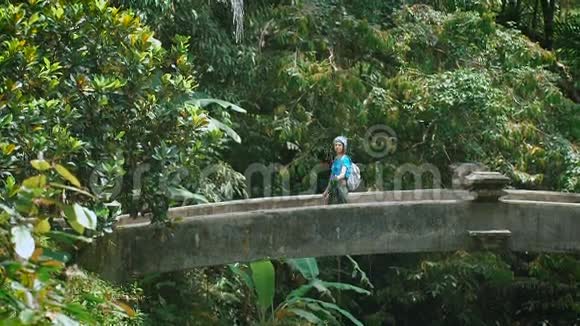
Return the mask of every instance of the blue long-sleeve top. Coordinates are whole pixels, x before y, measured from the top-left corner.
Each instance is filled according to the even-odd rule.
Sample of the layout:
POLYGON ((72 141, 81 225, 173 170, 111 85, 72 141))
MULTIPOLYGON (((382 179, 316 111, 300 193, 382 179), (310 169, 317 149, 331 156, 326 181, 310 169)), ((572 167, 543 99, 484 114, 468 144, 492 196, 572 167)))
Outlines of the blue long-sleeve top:
POLYGON ((352 163, 351 158, 347 155, 343 155, 339 158, 336 158, 333 162, 331 168, 331 179, 333 179, 340 175, 343 166, 346 167, 346 171, 345 180, 346 178, 347 180, 351 173, 352 169, 352 163))

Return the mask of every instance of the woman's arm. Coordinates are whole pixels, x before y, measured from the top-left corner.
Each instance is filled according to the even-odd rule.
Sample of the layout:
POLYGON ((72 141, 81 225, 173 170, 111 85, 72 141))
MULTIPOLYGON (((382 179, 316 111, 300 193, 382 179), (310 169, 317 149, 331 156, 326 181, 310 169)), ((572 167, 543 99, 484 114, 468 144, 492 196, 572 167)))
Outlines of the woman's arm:
POLYGON ((347 167, 343 164, 342 168, 341 169, 340 174, 335 178, 338 180, 345 179, 347 170, 347 167))

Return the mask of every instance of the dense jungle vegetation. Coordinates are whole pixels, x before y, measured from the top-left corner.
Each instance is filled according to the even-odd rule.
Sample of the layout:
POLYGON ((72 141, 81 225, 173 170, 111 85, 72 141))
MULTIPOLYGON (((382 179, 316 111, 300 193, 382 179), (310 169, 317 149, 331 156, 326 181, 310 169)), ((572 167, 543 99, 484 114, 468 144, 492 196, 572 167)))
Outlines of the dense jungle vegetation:
MULTIPOLYGON (((444 187, 451 187, 451 165, 460 162, 479 162, 510 177, 514 188, 580 192, 580 3, 576 0, 395 0, 391 1, 313 0, 116 0, 32 0, 0 2, 0 320, 2 325, 317 325, 580 325, 580 256, 572 255, 496 252, 309 258, 214 267, 149 276, 124 285, 113 285, 75 266, 75 250, 113 230, 120 213, 150 214, 155 223, 166 223, 168 207, 268 195, 297 194, 312 189, 312 174, 320 176, 313 186, 321 193, 328 171, 321 167, 331 159, 330 141, 340 133, 348 137, 352 158, 361 165, 365 190, 394 189, 393 174, 403 164, 432 164, 440 170, 444 187), (255 163, 274 166, 272 187, 243 175, 255 163), (371 139, 373 130, 388 132, 389 139, 371 139)), ((404 179, 404 187, 411 189, 413 180, 404 179)))

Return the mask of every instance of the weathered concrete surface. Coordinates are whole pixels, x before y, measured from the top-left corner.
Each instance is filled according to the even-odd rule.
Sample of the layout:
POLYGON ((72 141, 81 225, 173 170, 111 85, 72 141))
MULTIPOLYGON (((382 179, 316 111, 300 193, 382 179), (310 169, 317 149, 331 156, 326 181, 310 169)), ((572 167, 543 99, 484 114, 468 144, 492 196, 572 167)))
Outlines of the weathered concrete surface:
POLYGON ((118 281, 148 273, 180 270, 202 266, 251 261, 264 258, 313 257, 350 254, 401 253, 467 250, 474 248, 474 242, 467 231, 510 230, 512 235, 507 242, 507 249, 517 251, 580 252, 580 204, 575 202, 536 202, 527 200, 525 194, 512 191, 499 202, 491 203, 473 202, 468 192, 439 191, 434 201, 436 191, 425 191, 421 200, 409 193, 402 195, 394 192, 351 194, 352 203, 346 205, 320 206, 320 195, 285 198, 252 200, 172 209, 170 215, 182 219, 174 219, 172 227, 154 226, 142 221, 128 221, 109 236, 100 240, 96 246, 89 247, 80 256, 80 262, 88 269, 98 272, 105 278, 118 281))
MULTIPOLYGON (((315 195, 285 196, 248 199, 188 206, 172 208, 167 215, 171 218, 186 217, 250 211, 285 208, 308 207, 325 205, 322 196, 319 194, 315 195)), ((474 198, 468 191, 460 190, 434 189, 424 189, 420 190, 406 190, 396 191, 349 193, 349 202, 355 204, 378 202, 393 202, 423 200, 470 200, 474 198)), ((133 219, 126 216, 122 216, 118 224, 120 226, 124 226, 130 224, 148 224, 150 220, 148 216, 133 219)))
POLYGON ((507 194, 503 199, 509 199, 530 201, 549 202, 577 203, 580 203, 580 193, 567 193, 548 191, 517 190, 504 190, 507 194))

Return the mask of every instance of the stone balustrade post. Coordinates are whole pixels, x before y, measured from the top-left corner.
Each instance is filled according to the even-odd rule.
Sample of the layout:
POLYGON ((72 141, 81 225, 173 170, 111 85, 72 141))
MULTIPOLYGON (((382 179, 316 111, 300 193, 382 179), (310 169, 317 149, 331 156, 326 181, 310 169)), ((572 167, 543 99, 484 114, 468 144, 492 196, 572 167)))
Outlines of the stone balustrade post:
POLYGON ((510 183, 510 179, 504 175, 498 172, 490 172, 476 171, 465 177, 464 187, 471 192, 475 196, 474 201, 481 202, 497 202, 501 196, 507 194, 504 190, 506 186, 510 183))

